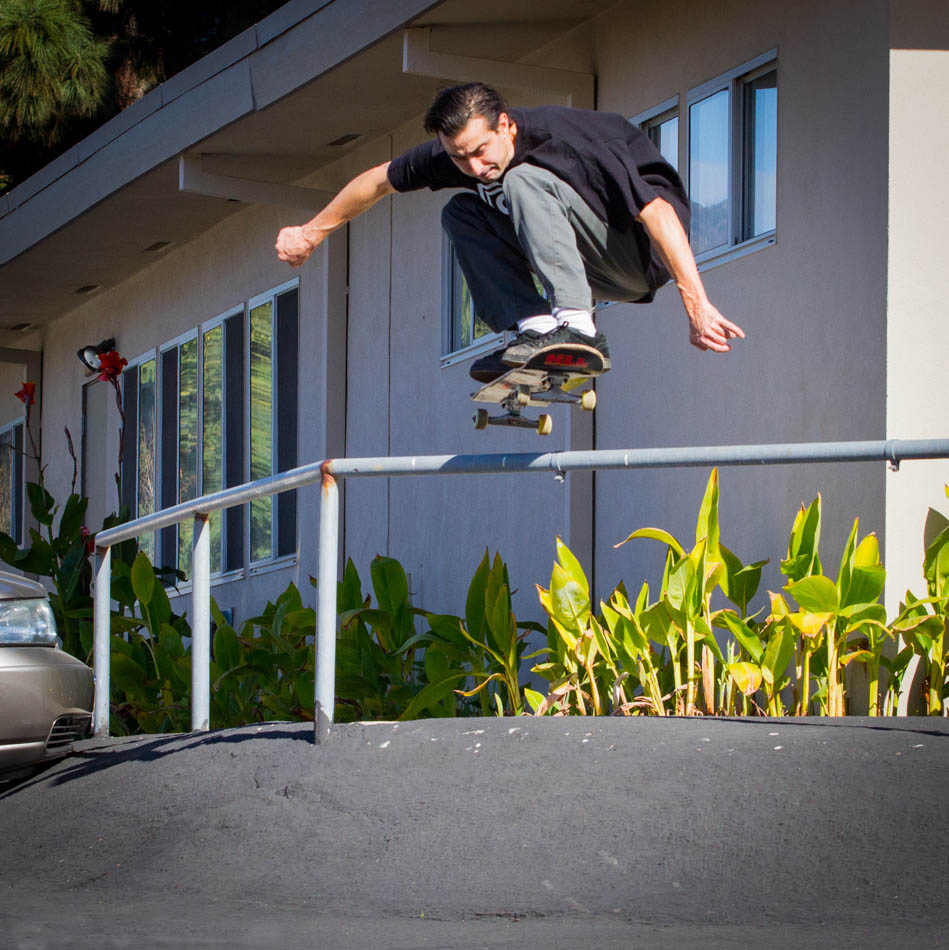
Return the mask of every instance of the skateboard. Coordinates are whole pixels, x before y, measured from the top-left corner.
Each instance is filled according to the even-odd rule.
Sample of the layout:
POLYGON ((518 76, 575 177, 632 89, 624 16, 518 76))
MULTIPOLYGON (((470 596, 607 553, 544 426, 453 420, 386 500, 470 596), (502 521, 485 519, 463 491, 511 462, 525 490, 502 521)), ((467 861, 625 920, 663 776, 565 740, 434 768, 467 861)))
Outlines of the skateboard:
POLYGON ((563 403, 577 406, 586 411, 595 410, 597 393, 590 387, 579 392, 574 391, 603 372, 603 359, 593 348, 565 345, 551 348, 536 354, 526 364, 511 369, 496 379, 483 386, 470 397, 477 402, 494 403, 506 410, 505 414, 491 416, 486 408, 479 408, 474 417, 475 429, 485 429, 490 425, 533 428, 541 435, 549 435, 552 430, 552 418, 544 412, 535 420, 522 416, 522 409, 530 407, 545 407, 553 403, 563 403))

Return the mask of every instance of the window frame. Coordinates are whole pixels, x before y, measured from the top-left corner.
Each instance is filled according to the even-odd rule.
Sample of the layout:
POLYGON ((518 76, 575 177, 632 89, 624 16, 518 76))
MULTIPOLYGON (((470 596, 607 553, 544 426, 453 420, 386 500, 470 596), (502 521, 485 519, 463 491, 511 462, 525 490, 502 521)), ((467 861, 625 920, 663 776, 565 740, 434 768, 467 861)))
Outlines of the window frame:
MULTIPOLYGON (((215 487, 212 491, 220 491, 227 487, 227 425, 228 413, 227 390, 227 320, 240 317, 242 345, 245 349, 242 354, 241 393, 242 416, 241 425, 241 480, 246 481, 246 460, 247 426, 245 380, 246 370, 246 330, 250 316, 245 302, 226 310, 198 325, 198 417, 200 429, 198 469, 199 497, 210 493, 204 482, 205 334, 222 327, 223 341, 222 354, 224 365, 222 369, 223 394, 222 403, 222 433, 223 439, 222 480, 225 484, 219 488, 215 487)), ((229 534, 233 522, 229 516, 234 509, 230 508, 211 514, 221 516, 221 564, 216 568, 212 562, 211 579, 231 580, 243 576, 246 563, 246 539, 247 527, 242 505, 236 509, 240 514, 240 551, 241 564, 237 567, 228 568, 229 534)))
MULTIPOLYGON (((134 431, 129 431, 129 421, 126 417, 123 452, 123 469, 119 476, 122 483, 120 506, 125 500, 126 471, 124 466, 131 450, 136 452, 134 493, 135 509, 130 511, 130 516, 134 519, 160 510, 161 435, 160 386, 160 355, 157 347, 153 347, 128 362, 122 373, 122 392, 123 410, 127 412, 128 404, 125 389, 128 378, 128 370, 139 369, 144 364, 154 360, 155 366, 155 376, 154 413, 152 451, 155 477, 155 496, 153 512, 139 512, 140 460, 138 453, 138 434, 141 415, 141 403, 140 394, 141 378, 140 371, 136 376, 136 384, 140 389, 136 393, 134 431)), ((146 544, 147 553, 160 559, 159 537, 157 532, 150 532, 148 536, 152 539, 146 544)))
MULTIPOLYGON (((292 291, 297 292, 296 313, 298 334, 300 315, 300 279, 293 278, 225 310, 218 314, 147 350, 127 363, 130 370, 151 361, 155 363, 155 410, 153 452, 156 477, 155 511, 164 510, 163 497, 167 489, 164 478, 166 423, 163 400, 164 374, 163 356, 173 350, 179 350, 179 371, 175 404, 176 452, 180 452, 180 348, 191 340, 196 342, 197 373, 196 392, 196 498, 208 493, 204 473, 205 334, 221 326, 225 337, 223 415, 222 422, 224 481, 228 481, 227 402, 227 320, 240 317, 239 335, 242 348, 240 376, 240 484, 249 481, 251 465, 250 316, 254 308, 271 300, 273 326, 271 392, 271 472, 277 471, 280 450, 277 378, 281 367, 278 357, 278 298, 292 291)), ((297 502, 293 517, 296 545, 291 553, 277 554, 280 542, 278 496, 271 496, 271 557, 251 561, 250 503, 239 506, 241 530, 240 566, 228 567, 228 520, 222 519, 222 556, 220 565, 212 564, 211 579, 215 584, 278 569, 296 562, 299 539, 299 506, 297 502)), ((180 524, 155 533, 154 548, 156 562, 178 566, 180 524)), ((125 453, 136 452, 135 517, 139 517, 138 478, 138 430, 141 401, 136 393, 135 434, 127 432, 125 453)), ((299 361, 297 357, 297 397, 295 447, 299 455, 299 361)), ((180 459, 175 458, 175 499, 180 497, 180 459)), ((178 592, 186 593, 191 587, 191 577, 178 585, 178 592)), ((140 375, 136 375, 136 384, 140 386, 140 375)))
POLYGON ((778 49, 775 47, 689 90, 685 102, 685 137, 682 176, 687 188, 691 192, 691 150, 693 138, 691 111, 694 105, 722 91, 728 92, 728 127, 727 131, 728 153, 727 243, 699 252, 694 256, 701 270, 731 261, 775 244, 777 240, 777 220, 774 228, 748 239, 741 239, 743 224, 743 184, 745 149, 745 122, 743 92, 746 84, 772 71, 778 72, 778 49))
MULTIPOLYGON (((279 424, 276 386, 277 382, 278 318, 277 298, 296 289, 299 322, 300 284, 299 278, 294 278, 248 299, 244 306, 244 385, 243 389, 244 407, 244 471, 245 481, 251 481, 251 318, 251 311, 267 302, 273 301, 271 317, 272 322, 271 429, 271 473, 278 472, 279 442, 279 424)), ((271 557, 254 560, 252 556, 251 503, 244 505, 244 561, 247 575, 251 576, 271 571, 296 562, 296 551, 282 555, 278 553, 279 543, 279 522, 278 495, 271 495, 271 557)), ((297 509, 296 541, 299 545, 299 509, 297 509)), ((299 432, 297 432, 297 448, 299 451, 299 432)))
POLYGON ((682 116, 679 106, 679 96, 676 94, 658 105, 639 113, 629 119, 631 123, 639 127, 641 131, 648 135, 651 129, 655 128, 674 118, 679 120, 677 151, 679 159, 673 166, 678 173, 681 162, 682 116))
POLYGON ((10 536, 18 546, 24 544, 25 528, 26 496, 24 463, 25 459, 26 417, 25 414, 0 425, 0 438, 8 433, 11 437, 10 453, 11 457, 11 475, 10 510, 11 519, 10 536))
MULTIPOLYGON (((441 286, 442 290, 441 351, 441 367, 445 368, 490 352, 504 344, 513 335, 506 332, 492 332, 459 349, 452 349, 452 341, 455 322, 454 302, 455 262, 456 258, 450 237, 442 228, 442 273, 441 286)), ((472 324, 474 321, 474 313, 472 313, 472 324)))
MULTIPOLYGON (((181 347, 194 340, 197 371, 195 398, 196 402, 196 498, 202 495, 201 470, 201 458, 203 447, 203 415, 201 411, 203 403, 203 340, 199 327, 192 328, 157 346, 156 402, 158 419, 156 425, 158 448, 157 468, 159 473, 158 486, 160 495, 164 497, 167 487, 165 483, 165 454, 164 355, 174 350, 178 350, 175 402, 175 429, 176 445, 174 499, 172 506, 180 503, 181 479, 180 453, 181 447, 181 347)), ((181 570, 181 564, 179 560, 183 521, 161 529, 158 550, 161 563, 181 570), (165 550, 167 544, 171 551, 165 550), (173 551, 174 557, 169 556, 173 551)), ((167 507, 161 497, 159 511, 167 507)), ((191 534, 193 529, 189 522, 187 532, 191 534)))

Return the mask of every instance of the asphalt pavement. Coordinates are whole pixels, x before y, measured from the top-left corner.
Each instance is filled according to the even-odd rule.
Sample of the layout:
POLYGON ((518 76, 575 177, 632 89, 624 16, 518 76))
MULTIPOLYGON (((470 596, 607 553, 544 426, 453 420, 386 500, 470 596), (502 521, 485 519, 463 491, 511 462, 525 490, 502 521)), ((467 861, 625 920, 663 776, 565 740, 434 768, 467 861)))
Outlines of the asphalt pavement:
POLYGON ((318 746, 308 725, 279 723, 203 734, 91 740, 43 774, 0 791, 0 948, 20 950, 107 948, 282 948, 522 948, 691 950, 949 947, 949 721, 929 719, 848 720, 672 719, 465 719, 339 726, 318 746))

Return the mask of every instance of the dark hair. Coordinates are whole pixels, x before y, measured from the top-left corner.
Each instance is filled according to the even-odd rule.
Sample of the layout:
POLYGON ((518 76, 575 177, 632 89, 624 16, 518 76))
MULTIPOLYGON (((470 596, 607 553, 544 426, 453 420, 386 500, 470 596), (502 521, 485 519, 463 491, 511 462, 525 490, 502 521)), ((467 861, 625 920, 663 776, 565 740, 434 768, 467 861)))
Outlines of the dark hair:
POLYGON ((424 129, 429 134, 441 133, 449 137, 457 135, 474 116, 483 117, 491 131, 496 130, 500 114, 507 112, 507 105, 499 92, 486 84, 476 82, 446 88, 439 92, 424 117, 424 129))

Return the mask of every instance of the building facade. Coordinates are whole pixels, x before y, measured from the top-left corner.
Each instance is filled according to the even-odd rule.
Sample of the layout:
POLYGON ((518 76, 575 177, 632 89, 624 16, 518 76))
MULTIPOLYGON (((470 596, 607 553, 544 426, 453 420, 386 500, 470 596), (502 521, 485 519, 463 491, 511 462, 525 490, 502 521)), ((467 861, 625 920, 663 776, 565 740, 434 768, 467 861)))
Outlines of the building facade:
MULTIPOLYGON (((0 373, 10 394, 41 369, 35 418, 51 492, 64 498, 74 477, 63 429, 73 436, 92 531, 123 501, 136 514, 328 457, 945 437, 949 328, 939 306, 946 296, 939 237, 949 206, 942 166, 949 136, 942 121, 949 98, 949 13, 939 0, 724 0, 717 4, 550 0, 540 10, 526 2, 295 1, 162 86, 0 200, 0 373), (666 286, 650 306, 614 304, 597 313, 613 353, 613 370, 599 381, 595 415, 558 411, 548 440, 523 429, 472 429, 468 363, 497 342, 480 331, 438 220, 448 191, 388 197, 331 238, 298 272, 277 261, 272 248, 279 227, 304 221, 353 175, 422 141, 421 115, 440 86, 476 78, 498 85, 515 105, 558 103, 615 111, 646 127, 688 184, 695 210, 692 240, 710 297, 748 336, 724 356, 692 350, 678 293, 666 286), (77 348, 111 338, 130 365, 123 374, 124 456, 117 484, 120 418, 109 386, 88 375, 76 358, 77 348)), ((416 602, 431 610, 461 612, 467 583, 486 547, 508 560, 521 614, 538 614, 533 583, 547 583, 558 535, 579 555, 599 594, 661 576, 662 554, 648 541, 613 549, 632 529, 654 524, 690 540, 707 473, 696 469, 570 474, 562 483, 541 475, 368 480, 344 485, 342 551, 364 573, 375 553, 398 557, 409 572, 416 602)), ((761 591, 784 584, 778 569, 796 509, 822 493, 825 514, 822 555, 831 574, 854 518, 881 537, 891 616, 906 588, 921 589, 922 528, 929 506, 945 508, 946 464, 918 462, 892 473, 881 463, 726 469, 721 476, 722 539, 745 561, 770 558, 761 591)), ((316 568, 317 488, 236 510, 214 525, 214 597, 242 620, 294 581, 305 591, 316 568)), ((144 541, 158 562, 189 568, 189 537, 185 528, 144 541)), ((24 406, 10 395, 0 402, 0 439, 23 437, 24 406)), ((18 510, 28 469, 3 474, 6 512, 18 510)))

